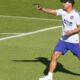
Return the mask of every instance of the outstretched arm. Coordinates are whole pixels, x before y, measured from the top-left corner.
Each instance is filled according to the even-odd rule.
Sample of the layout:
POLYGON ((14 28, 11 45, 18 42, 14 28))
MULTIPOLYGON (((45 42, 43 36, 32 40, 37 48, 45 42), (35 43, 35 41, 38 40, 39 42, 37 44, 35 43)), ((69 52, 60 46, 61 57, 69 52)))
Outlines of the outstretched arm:
POLYGON ((37 9, 43 12, 52 14, 53 15, 57 15, 57 14, 56 10, 47 8, 42 7, 40 4, 34 4, 36 9, 37 9))

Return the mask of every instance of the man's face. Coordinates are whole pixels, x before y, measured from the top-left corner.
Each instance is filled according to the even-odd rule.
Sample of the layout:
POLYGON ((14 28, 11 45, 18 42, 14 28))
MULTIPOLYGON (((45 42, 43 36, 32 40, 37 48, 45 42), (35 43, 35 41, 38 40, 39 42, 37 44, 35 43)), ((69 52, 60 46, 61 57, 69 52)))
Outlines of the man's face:
POLYGON ((63 5, 64 10, 65 9, 70 9, 68 8, 72 7, 72 3, 66 2, 67 3, 62 3, 63 5))

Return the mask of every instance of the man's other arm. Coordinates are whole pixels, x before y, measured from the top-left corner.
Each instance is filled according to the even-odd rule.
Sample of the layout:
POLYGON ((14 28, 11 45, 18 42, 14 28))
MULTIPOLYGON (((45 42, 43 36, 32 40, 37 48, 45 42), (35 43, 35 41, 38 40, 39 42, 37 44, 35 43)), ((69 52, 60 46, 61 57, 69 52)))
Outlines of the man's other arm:
POLYGON ((47 8, 45 8, 38 4, 34 4, 36 9, 37 9, 43 12, 52 14, 53 15, 57 15, 57 14, 56 10, 47 8))

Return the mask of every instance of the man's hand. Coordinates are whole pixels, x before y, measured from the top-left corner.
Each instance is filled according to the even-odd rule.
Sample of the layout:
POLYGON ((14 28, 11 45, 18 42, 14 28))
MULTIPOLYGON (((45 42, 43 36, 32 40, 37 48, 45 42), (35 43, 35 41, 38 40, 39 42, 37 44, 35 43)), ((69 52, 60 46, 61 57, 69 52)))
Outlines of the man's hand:
POLYGON ((65 31, 66 35, 69 36, 76 34, 80 32, 80 26, 75 29, 70 31, 65 31))
POLYGON ((35 8, 39 10, 42 10, 43 7, 39 4, 34 4, 35 8))
POLYGON ((66 35, 67 36, 68 36, 72 35, 72 31, 65 31, 66 35))

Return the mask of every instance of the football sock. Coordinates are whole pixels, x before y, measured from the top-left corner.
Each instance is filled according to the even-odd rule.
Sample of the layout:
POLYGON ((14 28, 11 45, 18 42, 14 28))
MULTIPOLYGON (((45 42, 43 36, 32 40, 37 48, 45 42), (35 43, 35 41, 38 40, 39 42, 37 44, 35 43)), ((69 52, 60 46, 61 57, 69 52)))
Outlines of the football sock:
POLYGON ((48 77, 52 78, 53 77, 53 73, 49 72, 48 75, 48 77))

